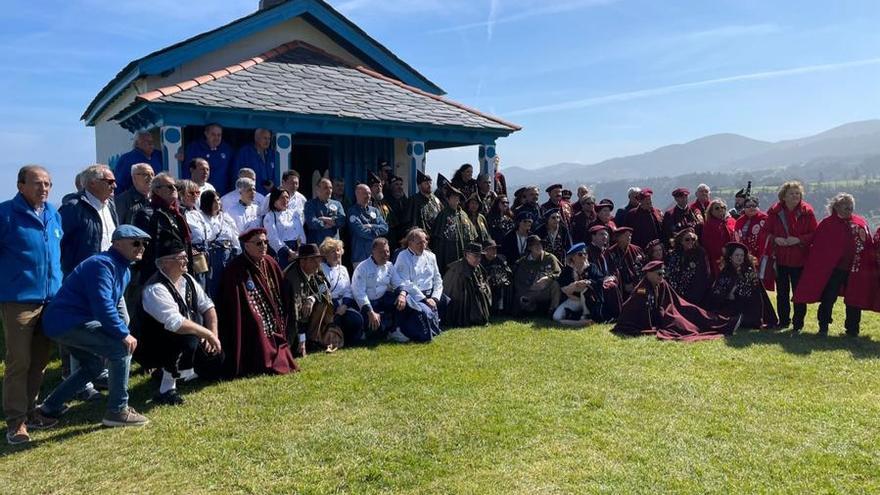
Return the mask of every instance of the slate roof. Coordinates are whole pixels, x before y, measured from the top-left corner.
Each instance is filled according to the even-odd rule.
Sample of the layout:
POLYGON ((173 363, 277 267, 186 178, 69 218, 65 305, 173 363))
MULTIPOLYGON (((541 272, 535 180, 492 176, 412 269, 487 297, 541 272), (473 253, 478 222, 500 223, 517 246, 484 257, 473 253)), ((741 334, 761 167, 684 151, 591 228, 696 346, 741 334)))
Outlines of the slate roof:
POLYGON ((142 94, 137 97, 138 102, 185 104, 210 107, 285 112, 306 115, 322 116, 484 129, 519 130, 519 126, 410 86, 362 66, 351 66, 344 61, 307 43, 297 41, 282 45, 259 56, 197 78, 142 94))

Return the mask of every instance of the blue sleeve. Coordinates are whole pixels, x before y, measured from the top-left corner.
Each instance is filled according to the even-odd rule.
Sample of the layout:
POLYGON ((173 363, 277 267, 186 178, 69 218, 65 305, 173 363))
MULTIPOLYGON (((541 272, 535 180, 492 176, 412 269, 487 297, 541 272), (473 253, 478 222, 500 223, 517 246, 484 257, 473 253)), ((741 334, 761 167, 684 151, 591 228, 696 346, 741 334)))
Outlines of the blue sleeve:
POLYGON ((368 240, 372 240, 373 238, 372 234, 373 226, 372 224, 365 224, 359 215, 354 215, 349 219, 352 235, 358 238, 368 240))
POLYGON ((94 281, 94 290, 88 291, 87 296, 92 315, 101 323, 103 332, 123 340, 129 333, 128 329, 120 315, 119 302, 114 300, 114 269, 109 263, 89 263, 89 275, 85 279, 94 281))
POLYGON ((115 168, 114 173, 117 183, 117 190, 119 195, 129 189, 132 185, 131 166, 133 165, 128 158, 130 154, 126 153, 121 156, 117 162, 115 168))
POLYGON ((338 210, 336 216, 336 227, 339 229, 343 228, 346 224, 347 219, 346 218, 346 214, 343 205, 337 201, 338 206, 338 210))
POLYGON ((304 208, 304 227, 307 229, 316 230, 320 230, 324 228, 324 224, 318 218, 317 212, 315 210, 314 203, 311 201, 306 201, 304 208))
POLYGON ((382 215, 377 213, 377 218, 376 222, 374 226, 375 234, 378 236, 383 236, 387 234, 389 230, 387 223, 385 219, 382 215))

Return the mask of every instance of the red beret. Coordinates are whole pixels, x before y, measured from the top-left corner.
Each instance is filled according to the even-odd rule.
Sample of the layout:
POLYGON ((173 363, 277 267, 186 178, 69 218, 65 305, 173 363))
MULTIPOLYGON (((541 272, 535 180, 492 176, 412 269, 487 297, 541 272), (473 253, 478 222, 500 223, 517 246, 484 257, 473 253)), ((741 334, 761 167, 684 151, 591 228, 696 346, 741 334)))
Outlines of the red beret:
POLYGON ((646 197, 650 197, 654 194, 653 193, 652 189, 648 188, 644 188, 639 194, 637 198, 642 199, 646 197))
POLYGON ((595 225, 588 230, 591 235, 603 230, 608 231, 610 231, 609 227, 608 227, 604 225, 596 224, 598 225, 595 225))
POLYGON ((645 273, 656 271, 664 268, 664 263, 661 261, 651 261, 644 266, 641 270, 644 274, 645 273))
POLYGON ((250 239, 256 235, 261 234, 267 234, 266 230, 261 227, 255 227, 247 230, 240 234, 238 238, 240 242, 246 242, 250 239))
POLYGON ((686 188, 681 187, 676 189, 672 191, 672 195, 673 197, 686 196, 690 194, 690 191, 686 188))
POLYGON ((627 232, 633 233, 633 229, 631 227, 627 227, 623 226, 625 227, 620 227, 614 230, 613 235, 618 235, 627 232))

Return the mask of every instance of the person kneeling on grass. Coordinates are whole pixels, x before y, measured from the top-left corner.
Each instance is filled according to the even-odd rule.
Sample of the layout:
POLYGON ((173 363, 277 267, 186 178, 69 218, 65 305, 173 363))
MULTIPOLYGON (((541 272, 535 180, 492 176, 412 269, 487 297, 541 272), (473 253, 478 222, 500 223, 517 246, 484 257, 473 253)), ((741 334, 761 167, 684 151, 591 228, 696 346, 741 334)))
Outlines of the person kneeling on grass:
POLYGON ((514 273, 514 280, 515 300, 519 303, 513 308, 514 316, 544 310, 546 315, 551 315, 558 306, 561 296, 559 285, 556 280, 561 272, 561 266, 556 257, 544 251, 541 239, 535 235, 529 235, 526 241, 527 247, 527 254, 518 260, 514 273))
POLYGON ((44 313, 43 323, 44 333, 53 340, 67 347, 80 363, 80 368, 73 372, 48 396, 40 407, 40 412, 47 417, 59 417, 66 409, 65 403, 103 371, 105 359, 109 372, 109 392, 107 412, 102 421, 105 426, 138 426, 148 423, 148 419, 128 406, 128 385, 131 356, 137 346, 137 339, 131 335, 122 315, 126 307, 120 303, 130 279, 129 264, 142 259, 149 237, 147 233, 131 225, 121 225, 112 233, 112 245, 107 251, 91 256, 78 265, 65 279, 55 299, 50 302, 44 313))
POLYGON ((406 299, 407 293, 401 289, 403 283, 395 268, 389 260, 390 256, 390 248, 387 239, 380 237, 372 241, 371 256, 357 266, 354 271, 352 281, 352 294, 362 313, 368 338, 385 338, 395 327, 395 322, 397 314, 406 308, 406 299))
POLYGON ((561 291, 567 298, 556 309, 553 314, 553 320, 565 326, 582 327, 588 326, 597 321, 602 321, 602 315, 604 280, 604 276, 597 266, 589 262, 587 254, 587 246, 583 243, 578 243, 570 248, 566 254, 567 265, 563 269, 558 279, 561 291))
POLYGON ((487 325, 489 321, 492 297, 485 272, 481 266, 483 251, 482 245, 473 241, 465 247, 464 257, 450 264, 443 278, 444 289, 450 298, 449 304, 447 309, 445 323, 451 327, 487 325))
POLYGON ((407 293, 407 308, 399 315, 398 328, 389 335, 389 339, 399 342, 428 342, 441 333, 440 321, 444 318, 449 298, 444 292, 443 282, 435 255, 427 249, 428 240, 425 231, 419 228, 413 228, 406 236, 407 248, 400 252, 394 266, 401 279, 402 287, 407 293))
POLYGON ((157 257, 156 264, 158 271, 147 281, 142 298, 143 312, 140 319, 140 343, 135 358, 145 367, 162 367, 162 377, 158 392, 152 401, 157 404, 178 405, 184 402, 177 392, 175 383, 179 377, 187 381, 195 379, 194 362, 199 345, 203 345, 207 354, 216 355, 220 353, 221 347, 217 332, 217 315, 212 302, 198 283, 187 271, 188 256, 182 243, 171 239, 156 248, 157 257))

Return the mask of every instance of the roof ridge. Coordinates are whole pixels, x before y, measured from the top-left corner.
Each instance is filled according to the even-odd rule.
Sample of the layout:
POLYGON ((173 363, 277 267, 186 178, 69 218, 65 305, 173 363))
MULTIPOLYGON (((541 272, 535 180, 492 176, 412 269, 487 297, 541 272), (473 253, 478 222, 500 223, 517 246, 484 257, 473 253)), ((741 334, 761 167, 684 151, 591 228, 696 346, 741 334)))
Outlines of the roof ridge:
POLYGON ((159 88, 137 95, 136 100, 148 102, 208 83, 273 59, 297 48, 304 48, 371 77, 394 84, 401 88, 460 109, 518 131, 522 127, 455 101, 427 92, 396 79, 386 76, 371 68, 360 64, 354 65, 334 54, 302 40, 293 40, 256 56, 195 78, 185 80, 175 84, 159 88))

